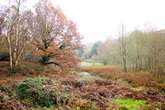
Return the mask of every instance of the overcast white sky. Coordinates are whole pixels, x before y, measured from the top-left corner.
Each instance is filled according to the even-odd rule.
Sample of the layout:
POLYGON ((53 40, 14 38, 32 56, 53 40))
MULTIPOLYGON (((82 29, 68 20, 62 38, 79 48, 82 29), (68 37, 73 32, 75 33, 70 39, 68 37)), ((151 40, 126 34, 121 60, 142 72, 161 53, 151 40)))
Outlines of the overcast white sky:
MULTIPOLYGON (((147 27, 149 24, 157 28, 157 29, 161 29, 165 28, 165 0, 52 0, 52 3, 59 6, 64 12, 67 17, 72 20, 76 23, 80 32, 84 37, 84 42, 92 42, 105 39, 108 37, 117 37, 119 32, 118 33, 120 24, 124 24, 127 32, 136 29, 147 27)), ((27 0, 29 5, 33 5, 37 0, 27 0)), ((0 0, 1 1, 0 3, 7 0, 0 0)))

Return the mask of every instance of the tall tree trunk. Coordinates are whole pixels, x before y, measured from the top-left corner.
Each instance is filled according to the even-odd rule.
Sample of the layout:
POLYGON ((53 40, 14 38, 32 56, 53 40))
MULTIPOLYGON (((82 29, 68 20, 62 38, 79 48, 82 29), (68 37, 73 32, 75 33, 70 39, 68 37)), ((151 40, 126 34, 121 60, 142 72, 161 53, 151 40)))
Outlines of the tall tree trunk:
POLYGON ((10 40, 8 41, 9 43, 9 51, 10 63, 10 68, 13 69, 13 59, 12 54, 12 50, 10 42, 10 40))
POLYGON ((124 25, 122 25, 122 29, 121 38, 121 49, 122 61, 122 65, 125 72, 127 71, 127 51, 126 47, 127 49, 126 44, 126 40, 124 34, 124 25))

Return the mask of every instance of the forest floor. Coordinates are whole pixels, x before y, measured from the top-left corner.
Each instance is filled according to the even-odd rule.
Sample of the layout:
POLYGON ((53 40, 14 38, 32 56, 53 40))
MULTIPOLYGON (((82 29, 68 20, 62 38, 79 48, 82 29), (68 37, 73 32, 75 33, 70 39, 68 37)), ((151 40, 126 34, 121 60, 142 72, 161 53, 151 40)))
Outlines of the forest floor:
POLYGON ((119 68, 112 66, 95 66, 81 67, 79 71, 74 72, 71 74, 60 75, 52 72, 42 72, 41 66, 36 64, 28 64, 28 67, 34 67, 29 70, 25 67, 23 73, 21 70, 21 74, 10 75, 7 71, 6 66, 9 64, 3 61, 0 65, 0 110, 165 110, 165 75, 157 75, 145 72, 136 72, 138 73, 130 72, 122 72, 119 68), (51 91, 53 91, 53 96, 51 93, 52 104, 49 103, 50 101, 45 102, 44 96, 42 96, 41 100, 37 100, 38 94, 42 94, 37 91, 41 89, 36 90, 35 87, 38 82, 41 78, 46 78, 46 81, 42 83, 42 90, 47 92, 46 95, 51 91), (19 98, 18 90, 17 89, 21 82, 23 84, 23 88, 19 89, 23 95, 25 95, 23 100, 19 98), (23 92, 27 86, 25 86, 25 83, 28 84, 26 80, 30 78, 34 79, 34 81, 30 79, 30 85, 30 89, 24 93, 23 92), (29 94, 28 91, 32 91, 33 94, 29 94), (31 88, 32 84, 35 88, 31 88), (42 106, 46 104, 46 107, 42 106))

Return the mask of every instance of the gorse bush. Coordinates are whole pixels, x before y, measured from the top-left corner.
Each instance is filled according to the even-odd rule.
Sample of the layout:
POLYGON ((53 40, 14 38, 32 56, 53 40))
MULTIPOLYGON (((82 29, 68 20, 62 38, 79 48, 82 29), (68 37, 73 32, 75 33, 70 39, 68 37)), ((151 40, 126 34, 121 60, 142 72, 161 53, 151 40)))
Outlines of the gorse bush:
MULTIPOLYGON (((74 95, 72 96, 71 94, 64 90, 65 91, 59 91, 61 90, 58 85, 56 81, 53 81, 49 79, 43 78, 37 77, 39 78, 30 78, 23 81, 18 84, 16 88, 16 94, 17 98, 21 100, 21 102, 27 105, 34 105, 36 107, 45 107, 49 108, 53 106, 56 106, 58 108, 62 107, 67 106, 67 105, 73 107, 72 102, 74 102, 74 95)), ((77 104, 76 106, 76 110, 90 110, 87 108, 92 108, 91 105, 87 104, 82 106, 82 105, 77 104)), ((73 108, 75 108, 74 106, 73 108)))
POLYGON ((48 79, 44 78, 43 78, 37 77, 39 78, 30 78, 23 81, 16 87, 16 93, 17 97, 21 100, 29 100, 35 105, 45 106, 48 107, 52 105, 53 105, 53 98, 51 96, 52 92, 50 91, 45 91, 44 88, 44 83, 46 83, 48 79))

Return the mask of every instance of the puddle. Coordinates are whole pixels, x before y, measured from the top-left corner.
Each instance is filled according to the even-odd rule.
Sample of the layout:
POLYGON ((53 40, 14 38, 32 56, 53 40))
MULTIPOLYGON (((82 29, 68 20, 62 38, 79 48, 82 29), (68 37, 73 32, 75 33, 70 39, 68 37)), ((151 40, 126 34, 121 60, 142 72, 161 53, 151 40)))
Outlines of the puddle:
POLYGON ((76 74, 79 76, 82 77, 99 77, 94 73, 84 72, 80 72, 76 74))

